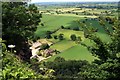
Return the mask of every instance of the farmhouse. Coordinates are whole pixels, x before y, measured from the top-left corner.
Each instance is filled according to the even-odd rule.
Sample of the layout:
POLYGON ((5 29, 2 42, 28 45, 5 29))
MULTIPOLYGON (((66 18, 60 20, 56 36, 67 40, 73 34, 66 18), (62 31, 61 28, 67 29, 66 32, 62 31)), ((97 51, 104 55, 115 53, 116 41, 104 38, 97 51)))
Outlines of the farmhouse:
POLYGON ((44 57, 48 57, 52 55, 54 51, 53 49, 45 49, 46 50, 42 49, 42 47, 44 44, 48 44, 50 46, 52 43, 46 40, 43 40, 42 39, 37 41, 38 41, 32 44, 32 46, 30 48, 32 52, 32 57, 31 57, 31 60, 32 58, 37 58, 39 61, 41 61, 47 58, 44 58, 44 57), (40 52, 41 55, 42 55, 42 56, 40 56, 36 53, 39 52, 40 50, 44 52, 40 52), (45 56, 43 57, 43 56, 45 56))
POLYGON ((31 47, 30 48, 32 52, 32 57, 30 58, 32 58, 39 55, 35 54, 39 51, 40 47, 41 45, 42 47, 42 43, 41 43, 37 41, 38 42, 33 43, 31 47))

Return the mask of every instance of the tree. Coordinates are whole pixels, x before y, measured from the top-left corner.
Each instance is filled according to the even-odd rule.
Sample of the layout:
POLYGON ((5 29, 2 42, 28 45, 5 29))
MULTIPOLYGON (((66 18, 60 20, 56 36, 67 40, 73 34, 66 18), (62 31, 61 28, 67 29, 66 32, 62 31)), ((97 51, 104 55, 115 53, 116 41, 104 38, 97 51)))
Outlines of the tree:
POLYGON ((72 41, 75 41, 76 39, 76 35, 74 34, 73 33, 70 37, 72 41))
POLYGON ((54 35, 54 39, 58 39, 57 35, 54 35))
POLYGON ((78 15, 78 13, 75 14, 78 15))
MULTIPOLYGON (((94 79, 101 80, 99 79, 109 80, 113 80, 120 79, 120 75, 119 77, 120 73, 119 74, 120 70, 120 36, 119 38, 120 34, 120 25, 119 27, 120 23, 119 25, 120 21, 116 18, 114 18, 114 22, 112 26, 113 29, 114 27, 114 31, 108 31, 105 26, 104 29, 109 36, 110 36, 111 40, 111 42, 106 42, 108 43, 103 42, 99 37, 94 34, 90 32, 89 33, 91 34, 88 34, 88 38, 93 41, 94 41, 95 45, 93 46, 89 46, 85 45, 91 53, 95 56, 99 58, 99 59, 94 61, 93 64, 90 65, 94 65, 95 64, 95 66, 94 67, 96 68, 93 68, 89 66, 89 67, 86 66, 83 72, 79 73, 89 78, 90 79, 94 79)), ((104 18, 100 20, 105 20, 104 18)), ((88 31, 90 31, 89 29, 88 31)))
POLYGON ((82 41, 81 37, 79 35, 77 38, 78 41, 82 41))
POLYGON ((80 30, 79 27, 73 27, 73 30, 79 31, 80 30))
POLYGON ((66 60, 64 58, 60 57, 56 57, 54 60, 54 62, 64 62, 66 60))
POLYGON ((28 3, 18 2, 20 3, 12 2, 6 2, 2 4, 2 19, 3 31, 3 35, 10 32, 11 33, 16 33, 16 32, 21 35, 25 37, 30 37, 30 35, 27 34, 31 34, 32 35, 33 33, 36 29, 37 28, 36 25, 38 25, 39 21, 40 23, 41 14, 39 14, 39 13, 36 6, 34 4, 30 5, 27 7, 26 8, 27 4, 28 3))
POLYGON ((60 39, 58 40, 63 40, 64 39, 63 34, 59 34, 58 38, 60 39))
POLYGON ((61 29, 64 29, 64 26, 61 26, 61 29))
POLYGON ((6 45, 11 44, 17 45, 16 46, 16 50, 18 55, 22 56, 21 58, 25 60, 29 60, 29 59, 31 55, 31 51, 29 50, 28 39, 32 38, 34 33, 35 30, 36 32, 37 26, 38 25, 40 21, 41 15, 37 9, 37 8, 34 4, 30 4, 29 7, 26 2, 4 2, 2 5, 2 24, 3 28, 2 29, 3 33, 2 36, 3 40, 6 40, 6 45))
POLYGON ((87 61, 75 60, 65 60, 65 59, 61 57, 57 57, 53 60, 55 61, 50 62, 52 61, 45 62, 45 64, 44 65, 48 68, 52 69, 56 72, 55 73, 54 75, 58 78, 62 78, 73 79, 74 80, 76 76, 76 80, 78 79, 83 80, 85 80, 84 77, 79 76, 78 74, 79 70, 80 72, 82 68, 83 67, 87 64, 89 63, 87 61))
POLYGON ((43 43, 45 44, 42 44, 41 49, 45 49, 44 50, 49 48, 50 47, 47 43, 43 43))
POLYGON ((43 22, 42 24, 41 22, 41 26, 44 26, 43 22))
POLYGON ((46 34, 46 38, 48 39, 52 38, 51 33, 51 31, 47 31, 46 34))
POLYGON ((78 44, 79 43, 82 41, 82 40, 80 36, 78 36, 76 40, 78 44))

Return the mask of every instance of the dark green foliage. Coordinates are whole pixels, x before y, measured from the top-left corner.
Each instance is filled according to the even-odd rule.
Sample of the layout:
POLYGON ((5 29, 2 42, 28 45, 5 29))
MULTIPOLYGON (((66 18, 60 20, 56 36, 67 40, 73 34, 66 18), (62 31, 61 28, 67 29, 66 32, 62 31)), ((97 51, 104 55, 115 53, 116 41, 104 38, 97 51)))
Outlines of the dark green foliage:
POLYGON ((44 65, 48 68, 55 70, 55 71, 54 75, 59 78, 66 78, 64 77, 69 78, 71 78, 78 77, 76 78, 81 77, 77 75, 80 70, 81 72, 81 68, 85 65, 89 63, 86 61, 80 61, 72 60, 66 61, 64 58, 58 57, 56 58, 55 59, 53 62, 46 62, 44 65))
MULTIPOLYGON (((36 63, 38 62, 38 59, 36 57, 34 57, 30 59, 31 68, 34 70, 37 70, 37 66, 36 69, 34 69, 32 68, 33 67, 33 65, 36 65, 36 63)), ((39 69, 38 70, 39 70, 39 69)), ((37 71, 36 71, 37 72, 37 71)))
POLYGON ((60 39, 58 40, 63 40, 64 39, 63 34, 59 34, 58 38, 60 39))
POLYGON ((109 17, 107 17, 104 19, 108 22, 110 23, 108 24, 114 24, 114 17, 113 19, 109 17))
POLYGON ((81 21, 84 23, 85 23, 85 21, 81 21))
POLYGON ((64 26, 61 26, 61 29, 64 29, 64 26))
POLYGON ((21 59, 29 61, 29 59, 31 55, 31 51, 29 50, 29 46, 27 42, 28 40, 29 39, 33 37, 34 31, 36 31, 37 27, 37 25, 38 25, 40 21, 41 15, 37 9, 37 7, 33 4, 32 4, 28 6, 27 3, 21 2, 4 2, 2 5, 2 23, 3 29, 2 27, 3 35, 2 33, 3 40, 6 40, 6 45, 11 44, 17 45, 16 46, 15 50, 16 48, 17 53, 21 58, 21 59))
POLYGON ((61 52, 57 50, 53 51, 57 54, 59 54, 61 52))
POLYGON ((54 39, 58 39, 57 35, 54 35, 54 39))
POLYGON ((78 15, 78 13, 75 14, 78 15))
POLYGON ((84 37, 87 38, 88 38, 89 35, 87 31, 84 31, 84 37))
POLYGON ((70 27, 65 28, 68 29, 70 29, 70 27))
POLYGON ((45 49, 44 50, 49 48, 50 46, 46 43, 45 43, 41 45, 41 49, 45 49))
POLYGON ((36 30, 37 27, 35 26, 40 22, 41 14, 38 13, 37 8, 35 5, 29 5, 29 6, 28 8, 24 7, 28 4, 20 2, 19 3, 13 2, 6 2, 2 4, 2 18, 3 30, 3 34, 6 34, 6 32, 10 32, 15 33, 17 30, 17 33, 27 37, 30 36, 27 34, 32 34, 32 32, 36 30))
POLYGON ((61 57, 57 57, 53 60, 56 62, 64 62, 65 60, 65 59, 61 57))
POLYGON ((79 35, 77 38, 78 41, 82 41, 81 37, 79 35))
POLYGON ((76 39, 76 43, 79 43, 77 44, 81 43, 82 40, 80 36, 79 35, 76 39))
POLYGON ((42 24, 41 22, 41 26, 44 26, 43 22, 42 24))
POLYGON ((52 32, 51 31, 47 31, 46 33, 46 37, 47 39, 51 39, 52 38, 51 34, 52 32))
POLYGON ((93 63, 89 65, 84 66, 81 70, 83 70, 79 73, 81 77, 82 76, 83 76, 89 79, 90 79, 94 80, 92 79, 102 80, 100 79, 107 80, 115 80, 120 79, 119 75, 118 77, 119 73, 120 67, 119 69, 120 65, 119 67, 120 64, 120 63, 119 63, 116 61, 111 59, 110 61, 110 59, 100 65, 98 65, 98 62, 94 64, 95 63, 93 63))
POLYGON ((75 41, 76 39, 76 35, 74 34, 73 33, 70 37, 72 41, 75 41))
POLYGON ((73 30, 78 31, 80 30, 79 27, 74 27, 73 30))
POLYGON ((22 62, 19 57, 16 56, 12 53, 5 51, 4 53, 3 51, 3 55, 2 59, 3 57, 2 66, 2 74, 3 72, 2 76, 2 80, 19 80, 28 78, 29 79, 38 77, 37 78, 43 79, 43 76, 40 74, 35 73, 34 70, 33 71, 30 67, 30 64, 25 62, 22 62))
POLYGON ((34 43, 35 42, 39 39, 41 38, 37 36, 35 36, 31 39, 34 43))
MULTIPOLYGON (((12 44, 15 45, 16 47, 13 49, 16 50, 16 55, 18 55, 22 60, 29 61, 30 58, 32 56, 32 54, 29 48, 29 46, 26 39, 20 35, 16 33, 15 34, 9 33, 7 35, 3 35, 3 37, 2 38, 7 41, 5 43, 6 45, 9 45, 12 44), (9 35, 8 35, 9 34, 9 35)), ((7 47, 7 50, 11 50, 7 47)))
MULTIPOLYGON (((112 18, 109 19, 115 21, 111 23, 115 23, 111 26, 114 27, 114 31, 112 32, 108 31, 105 26, 104 29, 109 36, 110 36, 112 41, 110 42, 106 42, 108 43, 103 42, 101 39, 91 32, 89 32, 91 30, 86 30, 88 31, 89 35, 88 33, 88 38, 93 41, 94 41, 95 45, 93 46, 89 46, 85 45, 91 53, 95 56, 99 58, 98 60, 95 60, 92 64, 88 65, 85 66, 87 67, 84 67, 83 71, 80 72, 80 75, 85 76, 89 79, 102 80, 100 79, 107 80, 116 80, 120 79, 120 75, 119 77, 120 73, 119 74, 120 70, 120 36, 119 38, 120 34, 120 28, 118 19, 112 18)), ((106 20, 102 17, 99 18, 102 23, 104 21, 102 20, 106 20)), ((106 21, 108 21, 107 19, 106 21)))
POLYGON ((50 78, 53 78, 54 80, 54 76, 52 75, 54 71, 50 69, 40 69, 37 63, 38 61, 34 58, 35 59, 31 59, 31 64, 27 62, 21 60, 18 56, 14 55, 15 54, 17 53, 15 53, 7 52, 6 45, 5 46, 4 41, 2 41, 0 43, 2 42, 2 45, 4 49, 2 52, 3 53, 2 58, 3 58, 2 61, 2 77, 1 75, 2 79, 0 80, 23 80, 23 79, 27 80, 25 79, 29 80, 36 79, 36 78, 40 80, 46 80, 44 79, 51 80, 50 78))

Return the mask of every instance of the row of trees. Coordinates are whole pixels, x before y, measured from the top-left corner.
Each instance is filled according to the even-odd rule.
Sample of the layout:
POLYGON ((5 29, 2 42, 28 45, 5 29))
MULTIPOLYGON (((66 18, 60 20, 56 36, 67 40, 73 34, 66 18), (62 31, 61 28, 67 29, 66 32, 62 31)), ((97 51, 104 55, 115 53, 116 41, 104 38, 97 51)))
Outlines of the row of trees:
MULTIPOLYGON (((79 35, 78 38, 75 34, 71 34, 70 39, 73 41, 77 41, 75 40, 80 41, 81 41, 81 37, 79 35)), ((52 36, 55 38, 54 39, 64 40, 65 38, 64 39, 64 34, 59 34, 58 36, 56 35, 52 36)), ((48 33, 46 37, 48 39, 52 38, 53 37, 48 33)))
POLYGON ((71 29, 70 27, 67 27, 61 26, 61 29, 66 29, 71 30, 80 31, 80 28, 78 26, 74 27, 72 25, 71 29))

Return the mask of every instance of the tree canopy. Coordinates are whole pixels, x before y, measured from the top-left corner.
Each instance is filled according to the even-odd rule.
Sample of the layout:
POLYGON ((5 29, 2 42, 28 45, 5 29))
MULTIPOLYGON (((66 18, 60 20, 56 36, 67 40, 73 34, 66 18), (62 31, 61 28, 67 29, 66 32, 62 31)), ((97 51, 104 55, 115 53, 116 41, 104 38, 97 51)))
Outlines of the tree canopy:
MULTIPOLYGON (((119 20, 116 18, 111 18, 109 19, 113 21, 112 24, 112 29, 114 30, 110 31, 106 28, 108 27, 103 27, 107 34, 110 36, 111 40, 111 41, 106 43, 106 42, 103 41, 97 36, 87 28, 86 28, 89 34, 88 33, 88 38, 94 42, 96 44, 93 46, 88 46, 85 44, 84 44, 93 55, 99 58, 99 59, 94 61, 91 65, 88 65, 83 68, 84 71, 82 71, 81 70, 80 75, 85 76, 89 79, 93 79, 102 80, 100 79, 109 80, 113 80, 120 79, 119 73, 120 71, 120 36, 119 38, 120 34, 120 27, 119 20)), ((106 22, 107 21, 109 20, 105 20, 105 17, 101 17, 101 20, 106 22)))
POLYGON ((12 44, 16 45, 15 49, 19 55, 20 53, 23 59, 25 59, 26 58, 25 56, 28 56, 28 59, 27 57, 28 60, 31 55, 31 51, 29 50, 29 46, 27 42, 27 40, 33 37, 34 31, 36 31, 37 27, 37 26, 41 20, 40 19, 42 16, 37 9, 37 7, 33 4, 28 5, 26 2, 4 2, 2 5, 2 24, 3 28, 2 29, 3 33, 2 36, 3 40, 6 40, 6 45, 12 44), (23 57, 24 55, 24 58, 23 57))
POLYGON ((33 34, 36 29, 38 24, 41 20, 40 21, 41 15, 40 13, 39 15, 39 11, 38 11, 36 6, 34 4, 28 5, 26 4, 28 3, 18 2, 4 2, 2 5, 2 21, 3 31, 3 35, 7 33, 14 33, 18 32, 16 33, 25 37, 29 37, 33 34))

